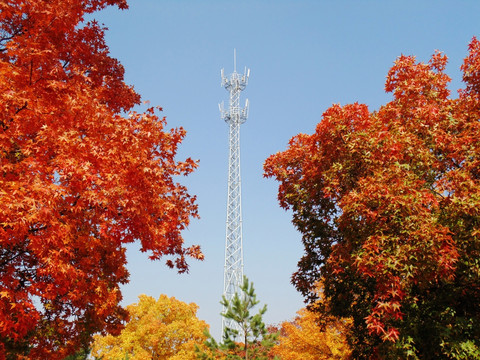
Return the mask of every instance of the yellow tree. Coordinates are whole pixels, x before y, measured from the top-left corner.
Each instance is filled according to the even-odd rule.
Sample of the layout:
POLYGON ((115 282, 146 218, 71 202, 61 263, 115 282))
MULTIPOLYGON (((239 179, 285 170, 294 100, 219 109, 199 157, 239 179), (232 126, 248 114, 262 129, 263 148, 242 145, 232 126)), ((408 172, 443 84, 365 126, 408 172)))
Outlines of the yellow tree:
POLYGON ((107 335, 103 336, 99 335, 95 336, 92 348, 92 353, 96 358, 104 360, 122 360, 126 358, 130 360, 195 360, 195 344, 201 344, 207 339, 203 332, 208 326, 203 320, 199 320, 196 316, 198 307, 195 303, 188 304, 166 295, 160 295, 158 300, 146 295, 140 295, 138 303, 127 306, 130 320, 118 336, 107 335))
POLYGON ((351 323, 351 319, 343 319, 332 317, 323 317, 320 323, 319 314, 319 308, 323 308, 327 305, 324 300, 323 288, 323 284, 320 280, 316 285, 315 292, 319 299, 309 308, 303 308, 297 312, 297 317, 292 321, 286 321, 281 324, 280 335, 278 343, 272 350, 273 355, 277 355, 283 360, 345 360, 351 358, 351 352, 346 339, 346 334, 351 323))
POLYGON ((273 354, 277 355, 283 360, 295 360, 299 359, 306 360, 342 360, 349 359, 350 353, 345 337, 345 332, 346 322, 338 319, 331 322, 322 329, 317 322, 318 314, 304 308, 297 312, 298 315, 293 322, 284 322, 281 327, 281 334, 279 338, 279 343, 273 348, 273 354))

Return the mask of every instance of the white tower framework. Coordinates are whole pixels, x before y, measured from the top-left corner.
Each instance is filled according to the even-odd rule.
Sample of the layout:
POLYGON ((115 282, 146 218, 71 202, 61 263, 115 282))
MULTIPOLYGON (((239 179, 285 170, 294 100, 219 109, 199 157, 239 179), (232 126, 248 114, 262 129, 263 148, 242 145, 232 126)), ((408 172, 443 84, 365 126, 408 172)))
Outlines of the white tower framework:
MULTIPOLYGON (((224 74, 224 69, 221 70, 221 84, 229 93, 229 109, 225 111, 223 103, 219 105, 221 116, 229 126, 229 153, 228 188, 225 254, 224 277, 224 295, 227 300, 231 300, 243 282, 243 256, 242 233, 241 194, 240 153, 240 125, 244 123, 248 116, 248 99, 246 100, 245 107, 240 108, 240 94, 245 88, 248 82, 250 70, 246 68, 243 74, 236 73, 236 55, 234 51, 234 71, 228 78, 224 74)), ((235 324, 227 319, 223 318, 222 325, 222 333, 226 326, 234 329, 235 324)))

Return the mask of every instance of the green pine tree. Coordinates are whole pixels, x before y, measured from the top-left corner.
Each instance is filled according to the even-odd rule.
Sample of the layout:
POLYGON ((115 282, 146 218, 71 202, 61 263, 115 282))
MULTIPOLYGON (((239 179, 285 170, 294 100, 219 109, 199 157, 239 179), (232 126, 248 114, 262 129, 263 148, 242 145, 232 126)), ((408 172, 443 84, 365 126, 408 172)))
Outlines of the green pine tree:
POLYGON ((251 310, 260 303, 256 298, 255 290, 252 283, 244 275, 244 280, 240 290, 240 294, 236 293, 231 301, 230 301, 223 296, 221 303, 227 311, 221 314, 224 318, 232 320, 238 326, 225 328, 221 343, 218 343, 206 329, 208 339, 205 343, 209 351, 200 351, 197 347, 197 358, 203 360, 213 360, 220 359, 237 360, 241 359, 248 360, 267 360, 269 351, 273 347, 278 336, 278 333, 270 333, 266 327, 262 318, 268 309, 266 304, 259 310, 257 314, 252 315, 251 310))

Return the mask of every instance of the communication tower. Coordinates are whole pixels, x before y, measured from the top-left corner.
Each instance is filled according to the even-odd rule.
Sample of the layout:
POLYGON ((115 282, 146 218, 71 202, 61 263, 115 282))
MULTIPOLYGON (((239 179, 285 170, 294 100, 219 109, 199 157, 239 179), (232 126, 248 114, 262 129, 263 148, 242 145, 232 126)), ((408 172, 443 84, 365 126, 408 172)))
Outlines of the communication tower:
MULTIPOLYGON (((225 111, 223 102, 219 106, 221 117, 229 126, 229 150, 228 183, 225 254, 224 277, 224 290, 223 294, 227 300, 231 300, 239 289, 243 281, 243 256, 242 233, 241 194, 240 153, 240 125, 246 121, 248 116, 248 98, 244 107, 240 109, 240 94, 246 87, 250 73, 250 69, 245 68, 244 73, 239 75, 236 70, 236 54, 234 50, 234 72, 228 77, 225 76, 223 68, 221 71, 221 84, 229 93, 229 109, 225 111)), ((235 328, 235 324, 230 320, 223 318, 222 323, 222 333, 226 327, 235 328)))

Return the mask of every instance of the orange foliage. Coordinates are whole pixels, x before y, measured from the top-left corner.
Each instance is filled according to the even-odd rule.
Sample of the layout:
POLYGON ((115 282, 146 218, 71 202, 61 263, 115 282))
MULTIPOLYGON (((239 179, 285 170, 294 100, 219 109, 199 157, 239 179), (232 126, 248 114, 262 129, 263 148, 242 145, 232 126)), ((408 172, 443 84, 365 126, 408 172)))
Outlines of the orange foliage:
MULTIPOLYGON (((313 309, 303 308, 297 312, 297 317, 292 321, 286 321, 281 324, 280 335, 278 339, 278 344, 272 349, 271 353, 283 360, 343 360, 350 359, 351 351, 347 343, 346 336, 348 329, 351 325, 351 320, 347 319, 339 319, 331 317, 324 317, 320 323, 319 313, 313 309)), ((320 282, 315 289, 320 299, 312 306, 317 308, 325 305, 322 298, 321 289, 322 286, 320 282)))
POLYGON ((448 57, 437 51, 427 63, 418 62, 413 56, 399 56, 388 74, 384 90, 392 94, 392 100, 373 112, 364 104, 333 105, 323 113, 322 119, 312 135, 300 134, 292 138, 286 151, 273 155, 265 161, 265 175, 277 179, 280 183, 278 194, 281 206, 293 209, 293 222, 302 234, 305 252, 293 277, 294 284, 312 303, 315 299, 314 283, 323 277, 331 315, 354 319, 355 326, 349 338, 356 359, 371 359, 373 353, 404 359, 414 353, 421 358, 453 357, 458 352, 465 358, 473 358, 473 351, 480 353, 479 331, 480 315, 478 304, 480 300, 480 174, 480 43, 475 37, 469 45, 469 53, 461 68, 465 85, 457 99, 450 98, 449 77, 445 72, 448 57))
POLYGON ((198 247, 185 248, 180 232, 197 213, 196 199, 188 194, 186 188, 174 182, 173 176, 189 174, 197 165, 190 159, 180 163, 175 160, 176 148, 186 133, 182 128, 164 131, 165 119, 159 119, 154 108, 143 114, 133 113, 126 117, 121 114, 139 103, 140 97, 123 79, 124 70, 117 60, 109 57, 103 30, 96 22, 82 23, 84 15, 111 5, 127 8, 126 0, 9 0, 0 2, 0 360, 7 354, 12 358, 28 352, 30 358, 60 359, 81 345, 89 344, 90 334, 101 330, 118 331, 126 313, 119 305, 121 297, 118 285, 128 281, 124 243, 141 240, 142 251, 150 251, 152 260, 166 255, 173 256, 166 265, 187 271, 186 257, 203 258, 198 247))
POLYGON ((345 337, 346 323, 341 320, 337 320, 327 325, 323 330, 318 324, 318 314, 310 311, 305 308, 297 312, 298 316, 293 322, 286 322, 282 323, 281 332, 279 339, 279 344, 271 351, 283 360, 295 360, 299 359, 306 360, 338 360, 349 359, 350 353, 345 337))

